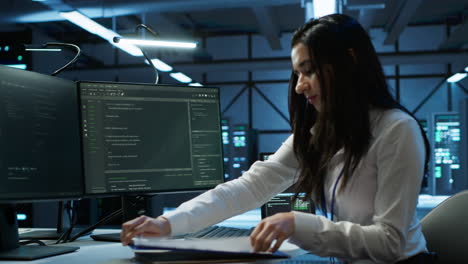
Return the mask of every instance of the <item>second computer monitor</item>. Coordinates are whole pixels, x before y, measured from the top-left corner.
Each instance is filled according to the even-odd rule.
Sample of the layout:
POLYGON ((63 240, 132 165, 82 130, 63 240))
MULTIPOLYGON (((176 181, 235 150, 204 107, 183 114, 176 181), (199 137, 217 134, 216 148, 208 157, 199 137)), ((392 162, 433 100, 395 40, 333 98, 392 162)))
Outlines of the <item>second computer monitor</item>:
POLYGON ((98 195, 138 193, 147 193, 209 189, 223 182, 223 170, 222 145, 220 123, 219 92, 217 88, 120 83, 80 82, 79 87, 81 106, 81 117, 85 178, 85 193, 98 195))
POLYGON ((34 72, 16 69, 0 65, 0 203, 7 203, 31 201, 80 198, 83 192, 81 167, 79 126, 77 105, 78 101, 74 82, 34 72))

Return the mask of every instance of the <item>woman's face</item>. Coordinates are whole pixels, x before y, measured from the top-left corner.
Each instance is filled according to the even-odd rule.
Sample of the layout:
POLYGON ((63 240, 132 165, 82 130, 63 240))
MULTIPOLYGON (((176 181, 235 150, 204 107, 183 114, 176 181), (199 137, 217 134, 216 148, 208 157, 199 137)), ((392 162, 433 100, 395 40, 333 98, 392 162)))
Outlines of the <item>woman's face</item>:
POLYGON ((313 105, 318 112, 320 112, 321 103, 320 90, 320 86, 319 82, 318 77, 312 64, 308 49, 304 44, 300 43, 292 47, 291 55, 293 71, 297 75, 298 79, 295 89, 296 93, 304 95, 308 103, 313 105))

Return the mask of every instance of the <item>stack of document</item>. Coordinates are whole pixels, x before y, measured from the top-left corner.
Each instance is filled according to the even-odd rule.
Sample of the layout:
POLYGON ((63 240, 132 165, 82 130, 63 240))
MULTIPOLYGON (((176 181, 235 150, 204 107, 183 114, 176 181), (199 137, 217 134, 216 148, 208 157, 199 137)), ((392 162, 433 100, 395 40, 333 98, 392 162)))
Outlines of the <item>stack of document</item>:
POLYGON ((253 252, 250 243, 249 237, 218 238, 206 239, 178 239, 162 238, 138 237, 134 239, 133 249, 137 259, 140 258, 147 261, 194 261, 235 260, 262 259, 287 258, 291 256, 282 251, 283 248, 287 252, 293 252, 295 256, 299 251, 306 252, 301 250, 296 246, 286 242, 285 241, 279 251, 273 253, 265 252, 253 252))

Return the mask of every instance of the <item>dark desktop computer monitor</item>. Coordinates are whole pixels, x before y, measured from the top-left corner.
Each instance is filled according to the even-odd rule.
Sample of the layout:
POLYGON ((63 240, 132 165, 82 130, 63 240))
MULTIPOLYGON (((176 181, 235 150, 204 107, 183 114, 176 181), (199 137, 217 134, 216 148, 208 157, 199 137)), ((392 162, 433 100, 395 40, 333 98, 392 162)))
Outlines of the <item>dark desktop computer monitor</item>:
POLYGON ((0 65, 0 228, 1 232, 0 241, 0 259, 31 259, 68 252, 77 248, 40 247, 28 246, 18 247, 18 231, 15 208, 16 203, 46 200, 61 200, 81 197, 83 193, 83 186, 81 154, 79 127, 78 99, 75 82, 69 81, 37 73, 7 67, 0 65))
POLYGON ((135 203, 131 197, 157 193, 197 191, 210 189, 224 181, 219 92, 218 88, 166 85, 90 82, 79 82, 83 152, 85 183, 85 193, 89 196, 122 196, 123 222, 137 216, 138 210, 134 210, 125 202, 135 203))

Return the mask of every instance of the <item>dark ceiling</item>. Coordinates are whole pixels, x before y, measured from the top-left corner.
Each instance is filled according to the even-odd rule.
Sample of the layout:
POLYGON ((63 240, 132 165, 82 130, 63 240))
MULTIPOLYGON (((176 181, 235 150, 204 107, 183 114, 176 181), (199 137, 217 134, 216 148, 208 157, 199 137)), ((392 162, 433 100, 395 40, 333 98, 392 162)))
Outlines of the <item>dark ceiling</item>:
MULTIPOLYGON (((105 26, 115 30, 122 35, 134 33, 135 25, 144 22, 157 30, 161 35, 186 39, 196 37, 217 36, 254 33, 264 35, 273 49, 278 49, 279 39, 282 33, 291 32, 305 21, 305 11, 300 0, 136 0, 132 1, 121 0, 2 0, 0 19, 0 30, 7 31, 29 28, 41 31, 59 41, 70 41, 78 44, 104 42, 97 37, 90 34, 60 17, 58 11, 78 10, 105 26)), ((442 24, 458 27, 459 36, 449 38, 446 42, 441 44, 440 49, 464 49, 468 41, 468 0, 342 0, 342 12, 358 19, 365 28, 383 28, 387 33, 384 44, 394 44, 405 27, 412 25, 423 25, 442 24)))

